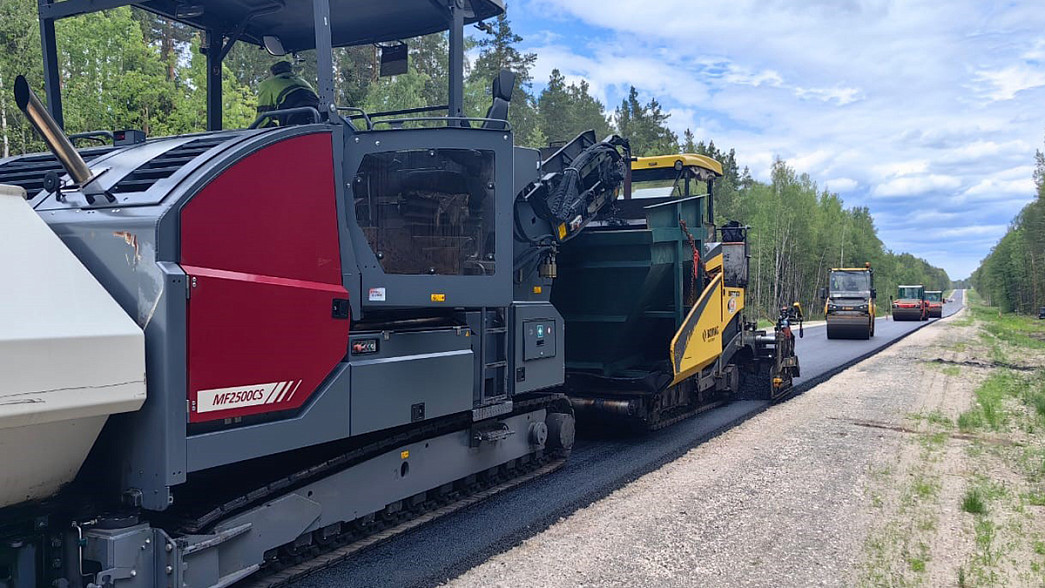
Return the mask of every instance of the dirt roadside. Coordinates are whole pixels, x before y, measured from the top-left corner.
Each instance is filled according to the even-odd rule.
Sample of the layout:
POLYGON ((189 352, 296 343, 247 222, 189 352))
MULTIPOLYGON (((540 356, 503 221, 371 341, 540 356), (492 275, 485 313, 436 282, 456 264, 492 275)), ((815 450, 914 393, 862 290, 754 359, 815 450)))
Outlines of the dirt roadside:
MULTIPOLYGON (((975 325, 958 315, 914 334, 889 349, 797 397, 758 416, 557 523, 545 531, 448 583, 452 586, 775 586, 937 584, 1032 583, 1023 566, 996 565, 997 573, 979 574, 974 564, 980 540, 978 519, 961 509, 976 457, 966 446, 981 443, 978 433, 960 433, 954 423, 974 405, 974 391, 988 376, 989 368, 955 370, 955 362, 988 360, 975 325)), ((1009 548, 1013 558, 1034 557, 1032 541, 1009 548)), ((1021 530, 1035 533, 1038 517, 1022 518, 1021 530)))

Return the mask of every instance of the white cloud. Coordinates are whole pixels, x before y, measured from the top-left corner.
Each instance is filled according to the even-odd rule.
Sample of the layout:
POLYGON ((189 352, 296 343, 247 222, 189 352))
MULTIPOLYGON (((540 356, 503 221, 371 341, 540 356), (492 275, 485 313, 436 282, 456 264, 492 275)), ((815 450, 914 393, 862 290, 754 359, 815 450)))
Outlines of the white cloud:
POLYGON ((822 169, 832 158, 834 154, 826 149, 818 149, 818 150, 788 158, 787 162, 794 168, 803 172, 811 172, 822 169))
POLYGON ((873 194, 878 197, 887 198, 915 196, 937 191, 955 190, 961 186, 961 180, 955 177, 931 174, 916 176, 906 176, 887 181, 876 186, 873 190, 873 194))
POLYGON ((758 87, 764 85, 776 87, 783 85, 784 81, 780 74, 771 70, 752 72, 743 67, 730 64, 729 68, 723 79, 728 83, 758 87))
POLYGON ((879 176, 888 177, 905 176, 925 173, 929 167, 929 162, 925 160, 909 160, 877 165, 872 167, 872 171, 879 176))
POLYGON ((815 99, 824 102, 834 102, 839 105, 843 106, 856 101, 860 98, 861 92, 859 89, 846 87, 838 88, 808 88, 795 87, 795 93, 800 98, 807 99, 815 99))
POLYGON ((857 181, 851 178, 841 177, 843 178, 836 178, 825 181, 825 188, 830 191, 837 193, 845 193, 856 189, 860 185, 857 181))
POLYGON ((967 189, 963 194, 967 197, 988 196, 993 196, 998 199, 1011 199, 1012 196, 1022 196, 1030 198, 1034 196, 1036 189, 1032 178, 1028 177, 1024 179, 1008 180, 999 180, 991 178, 985 179, 967 189))
POLYGON ((950 228, 933 231, 933 236, 937 238, 966 237, 987 236, 1000 235, 1004 233, 1008 226, 1007 224, 999 224, 995 225, 975 225, 950 228))
POLYGON ((991 101, 999 101, 1012 100, 1018 94, 1026 90, 1045 86, 1045 69, 1025 64, 1019 64, 1006 67, 999 70, 981 70, 976 73, 976 79, 987 87, 980 89, 991 101))

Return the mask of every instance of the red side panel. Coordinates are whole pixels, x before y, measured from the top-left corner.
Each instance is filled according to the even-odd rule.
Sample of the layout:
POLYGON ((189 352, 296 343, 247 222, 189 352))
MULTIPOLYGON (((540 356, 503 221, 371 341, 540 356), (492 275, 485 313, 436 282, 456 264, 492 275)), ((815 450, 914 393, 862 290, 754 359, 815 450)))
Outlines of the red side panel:
POLYGON ((247 156, 217 177, 187 204, 181 215, 181 263, 192 284, 188 306, 188 394, 191 423, 291 409, 300 407, 345 356, 350 322, 331 315, 335 299, 347 299, 341 275, 331 140, 330 134, 320 133, 285 140, 247 156))

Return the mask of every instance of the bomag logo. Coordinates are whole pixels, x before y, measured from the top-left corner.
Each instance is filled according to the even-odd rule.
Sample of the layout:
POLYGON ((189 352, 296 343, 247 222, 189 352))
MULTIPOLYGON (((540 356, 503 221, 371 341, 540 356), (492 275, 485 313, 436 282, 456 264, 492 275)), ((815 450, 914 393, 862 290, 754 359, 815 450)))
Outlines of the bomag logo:
POLYGON ((257 402, 264 398, 265 388, 257 388, 250 390, 244 390, 222 393, 215 396, 213 402, 213 406, 220 406, 230 404, 238 404, 246 402, 257 402))
POLYGON ((706 342, 714 339, 719 336, 719 327, 715 326, 704 330, 702 334, 703 340, 706 342))

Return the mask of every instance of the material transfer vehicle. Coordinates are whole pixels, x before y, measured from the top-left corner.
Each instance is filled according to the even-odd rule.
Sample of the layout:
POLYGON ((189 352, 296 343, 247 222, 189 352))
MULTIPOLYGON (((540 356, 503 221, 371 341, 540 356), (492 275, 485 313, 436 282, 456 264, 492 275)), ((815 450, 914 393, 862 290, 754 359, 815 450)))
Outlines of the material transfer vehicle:
POLYGON ((583 234, 563 245, 559 259, 560 274, 550 300, 565 318, 566 390, 581 422, 623 422, 641 430, 661 428, 735 397, 751 397, 776 401, 787 395, 800 370, 790 323, 801 329, 801 313, 789 315, 772 330, 760 330, 745 303, 749 278, 748 227, 734 221, 717 228, 714 213, 714 187, 723 170, 717 161, 699 154, 685 154, 635 158, 623 194, 583 234))

